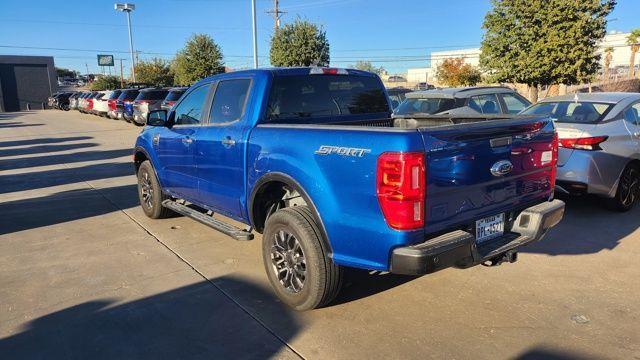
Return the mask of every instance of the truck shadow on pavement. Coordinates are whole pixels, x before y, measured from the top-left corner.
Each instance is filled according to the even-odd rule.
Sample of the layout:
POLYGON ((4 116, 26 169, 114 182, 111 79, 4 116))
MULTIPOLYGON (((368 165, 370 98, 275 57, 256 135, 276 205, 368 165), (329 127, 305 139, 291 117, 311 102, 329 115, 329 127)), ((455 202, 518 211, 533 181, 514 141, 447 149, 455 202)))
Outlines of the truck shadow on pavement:
MULTIPOLYGON (((302 329, 294 313, 272 299, 269 303, 274 304, 270 310, 280 323, 276 336, 251 314, 251 310, 240 306, 210 282, 203 281, 119 305, 117 298, 93 300, 39 317, 21 326, 22 331, 0 340, 0 358, 5 359, 197 359, 245 359, 298 357, 286 344, 302 329)), ((223 281, 227 286, 248 288, 257 298, 272 298, 271 293, 259 285, 244 279, 228 276, 212 279, 216 282, 223 281)))
POLYGON ((636 205, 630 212, 622 213, 610 210, 605 207, 601 198, 586 196, 582 197, 571 197, 562 199, 566 204, 564 219, 544 237, 541 241, 522 248, 521 252, 546 254, 551 255, 569 255, 592 254, 605 250, 612 250, 620 244, 621 240, 630 235, 640 227, 640 204, 636 205))
POLYGON ((101 215, 128 208, 138 206, 137 185, 125 185, 121 186, 99 189, 82 189, 66 191, 40 197, 0 203, 0 235, 52 225, 58 224, 101 215))

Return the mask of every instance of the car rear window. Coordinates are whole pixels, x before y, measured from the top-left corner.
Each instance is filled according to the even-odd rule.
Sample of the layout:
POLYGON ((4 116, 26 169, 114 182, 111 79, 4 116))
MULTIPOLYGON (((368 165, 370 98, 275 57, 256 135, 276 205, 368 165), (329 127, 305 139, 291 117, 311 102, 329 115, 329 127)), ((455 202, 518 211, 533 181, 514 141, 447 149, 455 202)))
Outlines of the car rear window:
POLYGON ((108 99, 109 100, 119 99, 117 98, 120 96, 121 92, 120 90, 116 90, 112 92, 108 99))
POLYGON ((122 101, 126 101, 135 99, 138 95, 139 94, 139 90, 133 89, 135 90, 127 90, 123 91, 121 95, 118 98, 118 100, 122 101))
POLYGON ((167 96, 168 90, 163 90, 159 89, 157 90, 153 90, 141 91, 136 98, 136 100, 163 100, 167 96))
POLYGON ((400 115, 423 114, 435 114, 453 109, 455 106, 455 100, 447 98, 408 98, 399 106, 395 113, 400 115))
POLYGON ((310 119, 330 117, 339 121, 339 117, 348 115, 389 113, 390 111, 385 91, 379 80, 375 77, 356 75, 295 75, 291 76, 275 76, 271 90, 268 109, 268 122, 306 122, 310 119))
POLYGON ((600 121, 604 118, 614 105, 609 103, 590 102, 580 101, 562 101, 558 102, 543 102, 536 104, 522 112, 522 114, 531 115, 548 115, 555 121, 561 123, 595 123, 600 121))
POLYGON ((186 90, 173 90, 168 93, 165 99, 167 101, 177 101, 182 95, 185 91, 186 90))

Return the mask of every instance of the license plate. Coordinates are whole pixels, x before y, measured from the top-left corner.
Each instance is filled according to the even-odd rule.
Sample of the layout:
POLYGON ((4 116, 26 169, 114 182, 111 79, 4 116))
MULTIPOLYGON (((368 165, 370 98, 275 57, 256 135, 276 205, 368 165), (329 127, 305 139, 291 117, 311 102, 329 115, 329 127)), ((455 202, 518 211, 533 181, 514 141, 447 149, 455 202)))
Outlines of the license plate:
POLYGON ((504 214, 502 213, 481 219, 476 221, 476 242, 479 243, 498 237, 502 236, 504 232, 504 214))

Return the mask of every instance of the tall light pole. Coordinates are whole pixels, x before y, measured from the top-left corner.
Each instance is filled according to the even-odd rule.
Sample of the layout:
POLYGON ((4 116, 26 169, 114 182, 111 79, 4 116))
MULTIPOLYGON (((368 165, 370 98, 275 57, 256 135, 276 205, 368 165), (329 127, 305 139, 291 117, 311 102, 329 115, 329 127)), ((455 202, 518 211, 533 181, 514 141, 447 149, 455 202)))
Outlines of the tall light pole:
POLYGON ((258 55, 257 34, 256 13, 256 2, 255 0, 251 0, 252 2, 252 24, 253 38, 253 42, 254 56, 253 54, 254 62, 254 68, 258 69, 258 55))
POLYGON ((127 16, 128 32, 129 37, 130 53, 132 65, 132 79, 134 83, 136 82, 135 69, 135 63, 133 45, 130 14, 135 8, 135 4, 129 3, 116 3, 114 8, 118 11, 126 12, 127 16))

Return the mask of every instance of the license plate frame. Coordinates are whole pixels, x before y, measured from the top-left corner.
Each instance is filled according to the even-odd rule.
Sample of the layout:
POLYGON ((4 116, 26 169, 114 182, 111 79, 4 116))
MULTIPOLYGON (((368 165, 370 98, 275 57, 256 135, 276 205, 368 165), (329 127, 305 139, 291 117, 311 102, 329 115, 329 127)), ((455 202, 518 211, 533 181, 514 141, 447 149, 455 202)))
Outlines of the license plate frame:
POLYGON ((480 219, 475 222, 475 235, 476 243, 483 243, 492 239, 498 238, 504 234, 505 217, 505 213, 500 213, 480 219))

